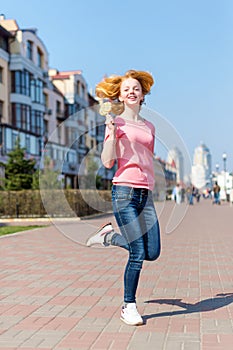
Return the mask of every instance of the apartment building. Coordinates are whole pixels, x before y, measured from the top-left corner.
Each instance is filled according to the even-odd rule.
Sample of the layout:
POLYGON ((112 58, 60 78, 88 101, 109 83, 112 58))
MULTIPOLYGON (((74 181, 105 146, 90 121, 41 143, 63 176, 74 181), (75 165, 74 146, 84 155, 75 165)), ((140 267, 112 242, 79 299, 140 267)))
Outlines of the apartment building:
POLYGON ((1 14, 0 19, 0 144, 1 148, 0 159, 3 163, 7 161, 7 154, 15 147, 16 138, 20 139, 21 146, 25 148, 27 157, 34 157, 37 161, 37 166, 44 168, 41 159, 50 158, 50 164, 64 179, 64 187, 79 188, 78 180, 82 174, 80 165, 88 152, 93 149, 95 159, 99 162, 101 150, 100 146, 104 136, 103 122, 97 108, 97 101, 90 95, 86 81, 79 70, 62 72, 49 68, 48 52, 46 46, 39 37, 35 28, 21 29, 15 19, 7 19, 1 14))
POLYGON ((3 114, 1 124, 2 144, 1 155, 6 162, 7 154, 13 149, 17 138, 20 138, 21 145, 26 149, 27 156, 32 156, 39 161, 44 144, 43 139, 43 118, 45 111, 43 92, 43 87, 45 82, 44 73, 47 69, 47 59, 48 53, 42 41, 37 37, 35 29, 20 30, 19 26, 15 20, 6 20, 1 17, 0 24, 5 30, 9 32, 8 41, 8 59, 2 69, 4 79, 2 89, 5 96, 3 100, 3 114))

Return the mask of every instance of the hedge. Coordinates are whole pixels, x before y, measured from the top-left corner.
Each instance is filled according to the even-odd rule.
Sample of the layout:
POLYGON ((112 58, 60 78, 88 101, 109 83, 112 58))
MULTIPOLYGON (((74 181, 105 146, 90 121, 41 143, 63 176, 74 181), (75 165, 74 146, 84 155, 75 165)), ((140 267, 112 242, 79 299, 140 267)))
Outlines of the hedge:
POLYGON ((107 212, 111 211, 111 191, 83 190, 75 190, 43 190, 42 191, 36 190, 12 191, 0 191, 0 217, 5 218, 28 217, 46 217, 50 216, 55 217, 73 217, 77 216, 80 217, 101 212, 107 212))

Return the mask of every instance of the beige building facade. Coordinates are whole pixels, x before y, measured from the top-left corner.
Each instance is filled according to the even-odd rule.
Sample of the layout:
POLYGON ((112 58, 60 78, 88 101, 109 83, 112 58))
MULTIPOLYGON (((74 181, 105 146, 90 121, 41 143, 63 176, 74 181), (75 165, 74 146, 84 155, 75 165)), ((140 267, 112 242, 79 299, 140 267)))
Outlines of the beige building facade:
POLYGON ((100 146, 104 136, 104 130, 97 125, 100 117, 96 107, 97 101, 89 94, 87 84, 80 70, 60 72, 49 67, 49 56, 47 48, 38 35, 36 28, 21 29, 15 19, 7 19, 1 14, 0 19, 0 142, 1 148, 0 159, 3 163, 7 163, 7 155, 14 147, 19 137, 21 146, 25 148, 26 157, 34 157, 37 161, 37 167, 43 168, 44 164, 43 159, 48 156, 52 168, 59 172, 64 181, 64 187, 79 188, 78 178, 82 175, 80 165, 89 151, 93 149, 95 161, 100 162, 100 146))
MULTIPOLYGON (((9 86, 10 82, 9 75, 9 68, 8 70, 10 58, 9 49, 9 38, 11 38, 11 34, 3 27, 0 24, 0 123, 7 123, 9 100, 9 86)), ((2 147, 2 142, 1 145, 2 147)))

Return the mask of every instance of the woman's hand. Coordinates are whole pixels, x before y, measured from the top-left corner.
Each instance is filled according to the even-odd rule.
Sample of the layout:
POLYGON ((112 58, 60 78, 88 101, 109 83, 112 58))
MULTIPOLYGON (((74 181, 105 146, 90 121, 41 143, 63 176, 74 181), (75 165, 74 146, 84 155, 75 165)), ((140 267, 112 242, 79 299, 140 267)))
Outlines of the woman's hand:
POLYGON ((115 132, 116 127, 115 125, 114 118, 109 114, 106 115, 106 119, 105 123, 109 129, 112 133, 113 135, 115 132))

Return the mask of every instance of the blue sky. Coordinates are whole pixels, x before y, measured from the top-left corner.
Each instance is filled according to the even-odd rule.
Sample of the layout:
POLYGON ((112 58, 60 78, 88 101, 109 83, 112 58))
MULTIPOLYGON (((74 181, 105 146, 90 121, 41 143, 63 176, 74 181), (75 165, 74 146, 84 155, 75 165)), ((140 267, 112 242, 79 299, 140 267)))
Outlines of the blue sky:
POLYGON ((213 169, 218 162, 223 168, 222 153, 227 152, 227 169, 233 171, 233 15, 233 0, 198 0, 194 1, 180 0, 156 0, 142 1, 136 0, 108 1, 104 0, 94 1, 67 0, 35 1, 26 0, 22 3, 15 0, 11 0, 0 9, 7 19, 15 18, 21 29, 31 27, 38 29, 38 34, 48 49, 50 67, 64 70, 81 69, 90 89, 95 87, 104 74, 122 74, 129 69, 147 70, 153 74, 156 83, 152 90, 151 95, 146 98, 146 106, 156 111, 163 116, 174 126, 186 145, 192 158, 195 147, 202 141, 209 147, 213 160, 213 169))

